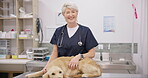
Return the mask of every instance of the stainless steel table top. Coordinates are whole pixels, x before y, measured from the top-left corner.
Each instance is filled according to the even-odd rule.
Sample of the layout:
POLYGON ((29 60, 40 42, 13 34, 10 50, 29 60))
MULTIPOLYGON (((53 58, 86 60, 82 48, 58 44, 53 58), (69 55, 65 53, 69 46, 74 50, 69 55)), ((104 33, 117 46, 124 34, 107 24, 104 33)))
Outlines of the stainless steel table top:
MULTIPOLYGON (((148 78, 148 75, 134 74, 123 74, 109 73, 102 73, 102 76, 98 77, 93 77, 96 78, 148 78)), ((34 73, 32 72, 28 72, 24 73, 18 76, 12 78, 25 78, 25 75, 30 73, 34 73)), ((41 78, 43 77, 39 77, 37 78, 41 78)))
POLYGON ((26 66, 35 67, 44 67, 46 65, 47 61, 35 61, 33 60, 28 62, 27 61, 26 66))

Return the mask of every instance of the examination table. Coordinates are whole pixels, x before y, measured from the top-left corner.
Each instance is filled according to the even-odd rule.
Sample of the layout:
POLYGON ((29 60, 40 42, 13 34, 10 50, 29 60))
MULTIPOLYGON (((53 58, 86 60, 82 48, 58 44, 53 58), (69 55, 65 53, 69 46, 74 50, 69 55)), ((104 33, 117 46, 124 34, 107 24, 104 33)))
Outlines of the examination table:
MULTIPOLYGON (((148 75, 134 74, 127 74, 123 73, 125 74, 121 73, 102 73, 102 76, 98 77, 94 77, 97 78, 148 78, 148 75)), ((28 71, 22 74, 12 78, 25 78, 25 75, 31 73, 35 72, 31 70, 34 68, 41 67, 43 68, 46 64, 48 62, 44 61, 30 61, 26 63, 26 65, 27 69, 25 70, 29 70, 28 71)), ((43 77, 39 77, 37 78, 41 78, 43 77)))
MULTIPOLYGON (((148 75, 134 74, 121 74, 117 73, 119 74, 113 73, 102 73, 102 76, 98 77, 93 77, 96 78, 148 78, 148 75)), ((27 72, 25 73, 24 73, 18 76, 12 78, 25 78, 25 75, 33 72, 27 72)), ((37 78, 41 78, 43 77, 39 77, 37 78)))

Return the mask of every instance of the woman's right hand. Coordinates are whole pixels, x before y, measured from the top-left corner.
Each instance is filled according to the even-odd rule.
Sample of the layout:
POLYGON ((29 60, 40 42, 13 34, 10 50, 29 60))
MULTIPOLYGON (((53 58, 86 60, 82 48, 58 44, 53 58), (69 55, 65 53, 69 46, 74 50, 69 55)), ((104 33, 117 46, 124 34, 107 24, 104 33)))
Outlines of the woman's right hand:
POLYGON ((57 48, 58 49, 57 45, 55 45, 54 44, 52 53, 50 57, 50 58, 45 66, 41 71, 44 73, 48 72, 47 71, 48 66, 51 61, 57 58, 58 54, 57 48))
POLYGON ((47 67, 45 66, 42 70, 43 73, 46 73, 47 71, 47 67))

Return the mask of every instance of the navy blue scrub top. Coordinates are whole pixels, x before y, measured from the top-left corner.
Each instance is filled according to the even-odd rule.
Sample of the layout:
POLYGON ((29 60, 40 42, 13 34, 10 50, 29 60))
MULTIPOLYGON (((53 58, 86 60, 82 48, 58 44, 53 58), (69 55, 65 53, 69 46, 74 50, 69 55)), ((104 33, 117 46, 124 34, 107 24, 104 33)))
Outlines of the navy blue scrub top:
POLYGON ((50 43, 58 46, 58 57, 65 56, 74 56, 80 53, 82 53, 80 54, 86 53, 91 49, 97 46, 98 44, 91 31, 88 27, 84 26, 83 26, 79 24, 79 28, 78 29, 75 33, 71 38, 69 38, 66 25, 60 27, 56 29, 56 30, 50 42, 50 43), (79 42, 81 41, 82 42, 82 46, 79 46, 78 43, 79 42))

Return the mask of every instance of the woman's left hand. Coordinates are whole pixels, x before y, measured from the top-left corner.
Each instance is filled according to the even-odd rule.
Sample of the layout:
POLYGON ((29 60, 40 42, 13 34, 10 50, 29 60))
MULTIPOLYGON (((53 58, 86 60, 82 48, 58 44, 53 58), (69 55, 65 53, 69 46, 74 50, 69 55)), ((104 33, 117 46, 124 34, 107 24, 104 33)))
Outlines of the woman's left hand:
POLYGON ((80 55, 77 55, 73 58, 72 58, 68 65, 69 68, 73 70, 77 68, 78 66, 79 61, 80 57, 80 55))

